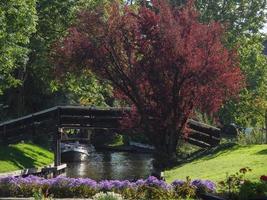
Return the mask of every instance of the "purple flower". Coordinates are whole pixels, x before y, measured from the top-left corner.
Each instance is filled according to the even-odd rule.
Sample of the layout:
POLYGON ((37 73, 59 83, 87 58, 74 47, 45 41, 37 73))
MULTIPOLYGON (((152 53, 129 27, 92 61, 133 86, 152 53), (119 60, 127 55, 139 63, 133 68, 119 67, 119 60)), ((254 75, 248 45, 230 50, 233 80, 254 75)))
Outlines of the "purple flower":
POLYGON ((203 187, 213 192, 216 190, 216 184, 213 182, 209 180, 205 180, 195 179, 197 180, 193 180, 191 183, 192 185, 198 187, 196 188, 200 188, 203 187))
POLYGON ((182 180, 176 180, 172 182, 171 185, 175 187, 177 186, 181 186, 186 182, 182 180))
MULTIPOLYGON (((153 176, 151 176, 146 179, 140 179, 134 182, 131 182, 127 180, 119 181, 121 180, 104 180, 97 182, 91 179, 87 178, 70 178, 59 176, 55 178, 49 179, 45 179, 40 177, 34 176, 29 176, 25 178, 19 177, 10 177, 12 176, 0 179, 0 185, 8 185, 14 188, 18 188, 22 185, 29 185, 29 186, 33 185, 38 187, 47 186, 57 188, 74 188, 83 186, 84 187, 88 187, 97 190, 102 190, 107 191, 115 189, 135 188, 143 186, 147 186, 156 187, 166 190, 170 190, 177 186, 182 186, 185 182, 181 180, 175 180, 171 185, 162 180, 160 180, 153 176)), ((212 181, 206 180, 202 180, 198 179, 191 182, 191 185, 199 189, 203 188, 211 191, 215 191, 216 185, 212 181)))
POLYGON ((145 184, 145 180, 141 179, 139 179, 135 182, 135 186, 140 186, 145 184))
POLYGON ((101 181, 100 181, 98 185, 99 189, 104 190, 110 190, 114 187, 113 186, 110 182, 111 181, 105 180, 101 181))
POLYGON ((156 177, 152 176, 149 176, 151 177, 147 177, 149 178, 145 180, 145 184, 149 186, 155 186, 159 187, 163 189, 171 189, 171 186, 166 183, 166 182, 162 180, 158 180, 156 177))

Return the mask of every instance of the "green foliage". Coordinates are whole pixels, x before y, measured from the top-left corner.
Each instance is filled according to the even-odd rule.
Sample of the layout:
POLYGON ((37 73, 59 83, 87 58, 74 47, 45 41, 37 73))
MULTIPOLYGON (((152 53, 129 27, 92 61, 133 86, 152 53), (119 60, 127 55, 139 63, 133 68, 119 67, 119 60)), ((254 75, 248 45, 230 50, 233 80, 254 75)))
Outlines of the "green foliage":
MULTIPOLYGON (((77 1, 67 0, 55 0, 51 1, 43 0, 35 0, 33 7, 36 20, 34 27, 36 32, 28 37, 27 46, 29 51, 28 55, 24 49, 25 55, 25 62, 22 68, 16 70, 16 73, 21 76, 21 84, 15 88, 7 90, 1 98, 0 101, 5 104, 9 105, 8 114, 12 116, 20 116, 27 113, 36 111, 47 107, 48 105, 52 106, 56 103, 52 102, 53 97, 49 85, 50 81, 53 79, 52 74, 52 69, 49 63, 49 52, 53 43, 63 35, 69 25, 70 25, 74 7, 77 1)), ((24 16, 25 21, 20 23, 22 27, 32 27, 31 23, 26 21, 30 17, 24 16)), ((23 33, 27 33, 28 36, 31 31, 29 30, 23 30, 23 33)), ((30 0, 23 0, 18 2, 30 2, 30 0)), ((31 14, 30 10, 26 10, 27 15, 31 14)), ((23 7, 28 8, 24 4, 23 7)), ((10 16, 6 18, 9 20, 10 16)), ((14 27, 13 31, 16 30, 14 27)))
POLYGON ((31 37, 30 42, 31 53, 29 57, 29 61, 27 64, 27 71, 28 75, 40 80, 45 81, 51 79, 51 66, 49 63, 49 52, 53 43, 62 36, 63 36, 66 30, 69 26, 71 24, 74 10, 77 1, 69 0, 55 0, 51 1, 43 0, 37 0, 37 11, 38 19, 36 28, 37 30, 35 34, 31 37))
POLYGON ((240 188, 239 192, 239 196, 238 194, 240 200, 245 200, 262 197, 266 197, 267 195, 267 183, 265 182, 252 182, 248 180, 246 180, 242 185, 240 188))
MULTIPOLYGON (((2 82, 0 77, 0 102, 10 107, 4 111, 9 114, 7 116, 1 115, 2 121, 9 117, 20 116, 59 104, 81 103, 85 105, 94 104, 104 106, 111 102, 106 102, 106 96, 110 88, 108 85, 102 84, 92 76, 87 77, 84 75, 81 77, 77 76, 73 76, 65 83, 66 87, 55 88, 54 75, 54 70, 50 62, 50 52, 55 42, 65 35, 67 29, 70 27, 77 12, 82 9, 93 9, 100 4, 104 4, 110 1, 104 0, 55 0, 51 1, 43 0, 27 0, 19 1, 23 6, 25 16, 15 18, 21 21, 21 27, 10 27, 14 31, 17 29, 27 36, 27 48, 18 46, 23 44, 17 38, 13 38, 12 43, 8 42, 7 37, 3 37, 0 29, 0 45, 4 42, 7 44, 12 44, 12 50, 22 52, 23 58, 25 62, 17 67, 12 67, 14 62, 18 60, 8 58, 9 65, 4 68, 0 67, 0 72, 4 78, 2 82), (30 20, 31 11, 27 7, 25 2, 34 2, 33 7, 35 16, 34 27, 30 20), (8 89, 1 97, 2 87, 8 86, 7 82, 10 82, 16 88, 8 89), (14 71, 16 68, 16 75, 19 75, 21 80, 15 79, 10 72, 14 71), (34 28, 35 34, 32 33, 34 28)), ((12 4, 11 2, 6 5, 5 0, 1 5, 3 4, 3 9, 7 11, 6 7, 12 4)), ((11 21, 9 16, 4 15, 3 21, 11 21)), ((0 63, 2 63, 1 58, 7 55, 2 54, 0 57, 0 63)), ((107 101, 113 101, 107 98, 107 101)), ((4 47, 3 43, 0 48, 4 47)))
POLYGON ((112 139, 112 140, 107 143, 108 146, 114 147, 124 145, 124 135, 116 134, 112 139))
POLYGON ((245 200, 257 198, 266 197, 267 193, 267 184, 264 180, 255 182, 251 181, 245 177, 246 173, 251 171, 251 169, 247 167, 240 169, 237 173, 230 175, 226 177, 226 180, 219 182, 219 191, 220 195, 232 200, 245 200))
POLYGON ((71 187, 67 185, 62 185, 58 186, 54 185, 53 186, 49 186, 49 193, 56 197, 61 198, 71 198, 75 197, 88 198, 93 196, 99 191, 93 188, 89 187, 88 187, 85 185, 81 185, 77 187, 71 187))
POLYGON ((45 194, 40 187, 38 190, 34 191, 33 198, 34 196, 34 200, 52 200, 52 198, 47 192, 46 190, 45 194))
POLYGON ((35 5, 36 7, 36 0, 2 0, 0 3, 0 61, 0 96, 4 90, 12 86, 16 86, 21 83, 20 81, 23 77, 18 71, 23 70, 28 60, 27 56, 29 52, 28 43, 29 45, 29 39, 36 30, 36 21, 37 19, 35 5))
POLYGON ((237 136, 237 140, 238 144, 244 145, 259 144, 265 144, 266 142, 266 134, 265 130, 259 129, 253 129, 251 133, 247 134, 245 133, 239 132, 237 136))
MULTIPOLYGON (((253 0, 255 1, 247 0, 238 1, 234 0, 197 0, 195 2, 197 9, 201 12, 200 19, 204 22, 209 22, 214 20, 221 22, 225 24, 229 32, 228 39, 230 43, 234 42, 238 37, 242 35, 246 35, 252 33, 257 33, 263 26, 265 22, 266 18, 265 7, 266 9, 266 0, 253 0)), ((179 6, 185 3, 188 0, 169 0, 174 4, 179 6)))
MULTIPOLYGON (((161 200, 170 199, 174 199, 172 191, 166 191, 166 190, 156 186, 152 186, 144 185, 140 187, 139 186, 137 193, 138 194, 137 196, 139 200, 147 200, 154 199, 161 200)), ((179 197, 180 199, 180 196, 179 197)))
POLYGON ((267 57, 263 53, 263 38, 259 35, 255 35, 252 37, 243 37, 239 39, 240 46, 238 50, 240 57, 240 67, 246 77, 246 88, 242 90, 240 94, 238 99, 234 100, 229 100, 220 111, 219 115, 222 120, 225 124, 229 123, 234 122, 241 126, 246 127, 250 126, 257 127, 264 127, 265 117, 265 113, 267 109, 267 66, 267 57))
POLYGON ((196 197, 196 191, 195 187, 191 184, 191 179, 188 177, 186 177, 186 181, 180 186, 176 186, 174 190, 175 190, 175 195, 177 198, 181 198, 185 199, 192 198, 196 197))
POLYGON ((108 83, 100 82, 96 77, 96 76, 89 71, 84 71, 81 75, 67 74, 65 80, 59 85, 55 85, 54 89, 57 90, 61 88, 65 93, 71 104, 89 105, 100 106, 106 107, 106 106, 114 104, 113 103, 113 99, 111 98, 112 94, 112 88, 108 83))

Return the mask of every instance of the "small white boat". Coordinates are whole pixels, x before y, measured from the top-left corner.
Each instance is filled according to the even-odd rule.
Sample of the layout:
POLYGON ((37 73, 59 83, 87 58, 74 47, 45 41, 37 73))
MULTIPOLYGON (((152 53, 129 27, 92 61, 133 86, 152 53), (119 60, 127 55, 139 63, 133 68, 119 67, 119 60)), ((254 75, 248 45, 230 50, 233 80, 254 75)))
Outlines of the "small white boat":
POLYGON ((80 142, 77 142, 73 143, 61 143, 61 158, 62 162, 77 162, 86 160, 90 154, 90 153, 95 151, 95 149, 93 145, 87 145, 78 143, 80 142))

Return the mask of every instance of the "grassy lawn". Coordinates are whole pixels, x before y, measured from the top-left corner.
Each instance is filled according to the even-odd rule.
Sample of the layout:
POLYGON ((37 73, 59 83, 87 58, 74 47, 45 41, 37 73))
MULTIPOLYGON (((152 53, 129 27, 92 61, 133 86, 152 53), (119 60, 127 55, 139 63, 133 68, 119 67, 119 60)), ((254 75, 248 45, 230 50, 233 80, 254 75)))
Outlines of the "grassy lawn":
POLYGON ((53 153, 39 146, 31 144, 23 143, 18 143, 20 144, 16 144, 7 146, 0 146, 0 173, 6 172, 13 171, 26 168, 38 167, 53 163, 53 153))
POLYGON ((202 156, 196 159, 189 163, 182 164, 169 170, 165 171, 166 181, 170 182, 176 179, 185 179, 186 176, 189 176, 193 179, 198 178, 205 179, 209 179, 215 181, 219 181, 225 179, 227 173, 232 174, 236 172, 241 168, 248 167, 252 169, 252 172, 247 173, 246 177, 252 180, 258 180, 261 175, 267 174, 267 145, 255 145, 245 146, 233 145, 235 146, 220 147, 212 153, 202 156))

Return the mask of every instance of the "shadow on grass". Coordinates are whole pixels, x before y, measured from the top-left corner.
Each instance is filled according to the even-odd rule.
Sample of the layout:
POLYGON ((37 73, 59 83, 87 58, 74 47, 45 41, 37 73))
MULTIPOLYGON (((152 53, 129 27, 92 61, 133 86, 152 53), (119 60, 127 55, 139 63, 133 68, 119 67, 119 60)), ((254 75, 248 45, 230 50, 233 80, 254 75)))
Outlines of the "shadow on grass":
POLYGON ((34 162, 35 162, 34 158, 30 157, 30 155, 27 155, 20 150, 12 146, 1 146, 0 149, 0 161, 6 161, 10 162, 14 165, 21 169, 26 168, 30 168, 34 167, 34 162))
POLYGON ((25 147, 23 148, 32 154, 30 155, 34 155, 37 159, 37 157, 50 158, 48 155, 43 152, 34 150, 34 149, 28 147, 25 147))
POLYGON ((267 153, 267 149, 263 149, 265 150, 262 150, 256 153, 258 155, 266 155, 267 153))

